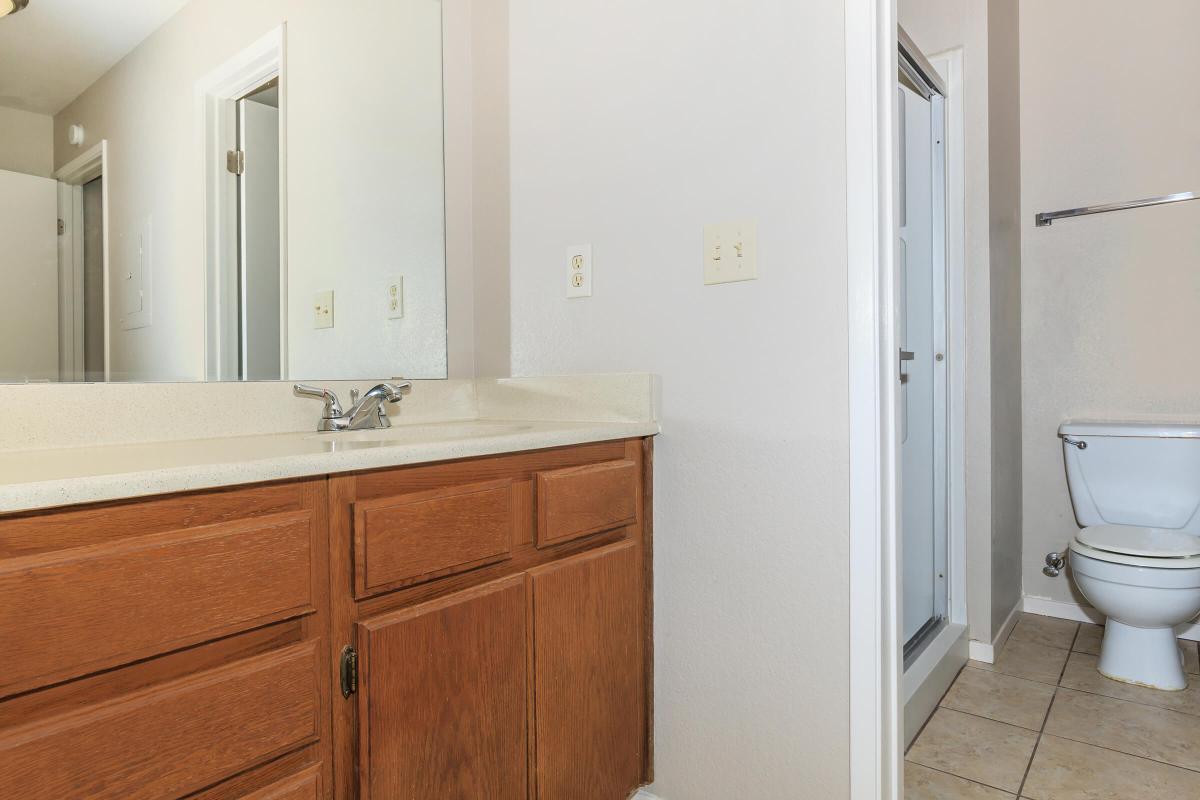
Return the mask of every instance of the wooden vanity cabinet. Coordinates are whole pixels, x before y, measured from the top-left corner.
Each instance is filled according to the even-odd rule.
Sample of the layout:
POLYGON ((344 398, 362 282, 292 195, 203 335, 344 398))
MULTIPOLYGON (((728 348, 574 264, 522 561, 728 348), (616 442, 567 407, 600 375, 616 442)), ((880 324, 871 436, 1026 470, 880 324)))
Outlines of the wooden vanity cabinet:
POLYGON ((0 516, 0 797, 39 800, 622 800, 651 777, 650 698, 650 440, 636 439, 0 516))
POLYGON ((0 517, 0 797, 28 800, 152 800, 190 796, 212 800, 259 796, 299 798, 332 785, 329 720, 327 515, 326 480, 315 479, 0 517), (261 794, 274 784, 282 784, 280 792, 261 794))
POLYGON ((336 797, 340 800, 392 800, 400 798, 493 798, 497 800, 623 800, 650 777, 649 440, 629 440, 333 477, 330 484, 334 641, 351 647, 357 680, 334 706, 336 797), (422 553, 416 560, 395 557, 395 553, 422 553))

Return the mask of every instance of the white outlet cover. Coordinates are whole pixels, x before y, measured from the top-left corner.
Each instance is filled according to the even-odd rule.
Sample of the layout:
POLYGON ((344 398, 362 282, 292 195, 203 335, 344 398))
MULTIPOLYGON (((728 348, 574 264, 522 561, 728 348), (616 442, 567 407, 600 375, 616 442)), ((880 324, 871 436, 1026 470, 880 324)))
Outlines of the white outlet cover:
POLYGON ((757 221, 749 219, 730 222, 704 225, 704 284, 709 285, 758 279, 757 264, 757 221))
POLYGON ((333 289, 316 293, 314 300, 314 329, 324 329, 334 327, 334 294, 333 289))
POLYGON ((402 319, 404 315, 404 276, 397 275, 392 278, 385 288, 386 318, 391 319, 402 319))
POLYGON ((566 278, 567 282, 566 293, 566 298, 592 297, 592 250, 590 244, 568 246, 566 253, 566 278))

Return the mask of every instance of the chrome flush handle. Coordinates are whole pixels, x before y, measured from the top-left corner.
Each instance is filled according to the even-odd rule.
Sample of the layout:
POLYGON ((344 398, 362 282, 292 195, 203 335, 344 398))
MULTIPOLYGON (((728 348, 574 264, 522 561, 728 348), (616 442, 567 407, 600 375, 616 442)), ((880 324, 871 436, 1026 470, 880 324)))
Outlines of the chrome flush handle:
POLYGON ((1075 447, 1079 450, 1086 450, 1088 445, 1086 441, 1072 439, 1066 436, 1063 436, 1063 440, 1065 444, 1075 447))

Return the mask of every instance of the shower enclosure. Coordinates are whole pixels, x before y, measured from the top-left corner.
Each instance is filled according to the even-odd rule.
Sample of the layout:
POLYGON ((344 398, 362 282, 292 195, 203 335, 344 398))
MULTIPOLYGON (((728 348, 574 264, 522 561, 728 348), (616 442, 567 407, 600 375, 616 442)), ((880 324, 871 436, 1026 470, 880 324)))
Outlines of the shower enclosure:
POLYGON ((933 709, 967 657, 963 571, 963 351, 963 205, 961 97, 951 97, 949 86, 961 91, 961 54, 947 54, 928 61, 901 29, 897 89, 897 239, 894 293, 900 381, 897 397, 900 593, 905 733, 910 740, 933 709))

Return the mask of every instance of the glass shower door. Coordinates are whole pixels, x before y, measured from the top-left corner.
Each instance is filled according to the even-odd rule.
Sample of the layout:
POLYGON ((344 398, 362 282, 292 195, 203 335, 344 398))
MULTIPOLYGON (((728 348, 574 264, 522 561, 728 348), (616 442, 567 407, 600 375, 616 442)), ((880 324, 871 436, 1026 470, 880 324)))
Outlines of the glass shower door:
POLYGON ((897 261, 897 336, 900 352, 900 385, 899 407, 901 486, 902 634, 906 664, 911 662, 944 625, 947 615, 946 401, 944 252, 936 244, 944 229, 938 218, 945 213, 939 96, 925 97, 902 83, 899 88, 898 107, 901 119, 900 156, 900 238, 897 261))

